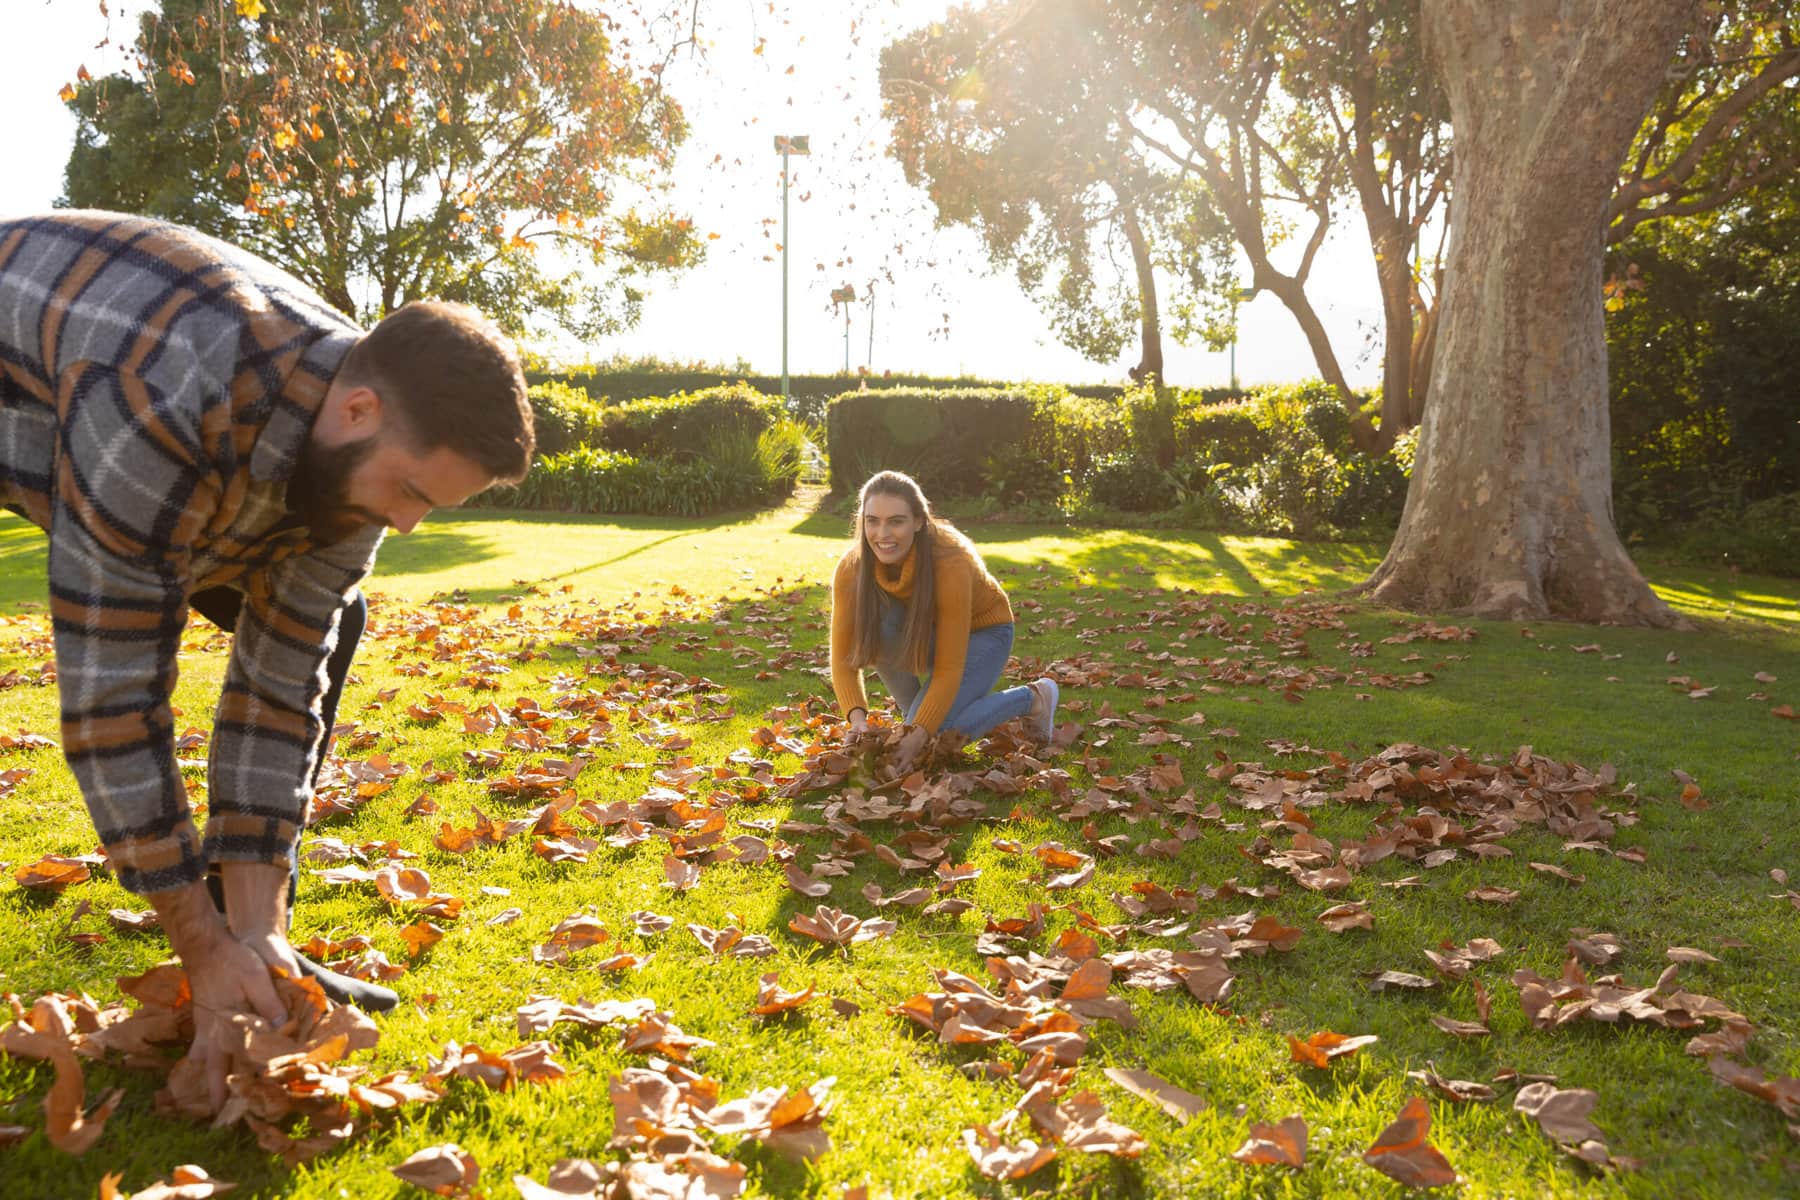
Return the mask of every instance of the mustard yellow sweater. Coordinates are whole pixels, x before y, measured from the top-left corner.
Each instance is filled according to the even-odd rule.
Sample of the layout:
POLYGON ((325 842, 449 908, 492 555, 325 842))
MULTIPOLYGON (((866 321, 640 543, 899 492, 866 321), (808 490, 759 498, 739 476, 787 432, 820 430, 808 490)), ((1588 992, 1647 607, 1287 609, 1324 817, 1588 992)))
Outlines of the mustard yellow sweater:
MULTIPOLYGON (((1007 595, 985 566, 975 548, 953 532, 938 530, 933 540, 934 559, 935 646, 929 684, 914 721, 935 733, 946 719, 961 683, 971 631, 1014 621, 1007 595)), ((862 669, 849 661, 855 637, 857 579, 860 553, 867 550, 860 542, 844 554, 834 574, 830 649, 833 686, 841 713, 867 705, 862 669)), ((875 579, 884 592, 905 603, 912 603, 918 547, 917 542, 893 575, 892 568, 876 562, 875 579)))

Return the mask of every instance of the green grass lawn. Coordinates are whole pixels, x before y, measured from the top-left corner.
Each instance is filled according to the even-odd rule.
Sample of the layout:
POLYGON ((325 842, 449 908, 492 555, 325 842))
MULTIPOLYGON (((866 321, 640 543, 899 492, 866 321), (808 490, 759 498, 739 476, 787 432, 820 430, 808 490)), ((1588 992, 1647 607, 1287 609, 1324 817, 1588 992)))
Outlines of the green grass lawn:
MULTIPOLYGON (((1800 1194, 1800 1141, 1774 1106, 1715 1083, 1683 1032, 1629 1021, 1534 1029, 1511 977, 1521 968, 1557 978, 1573 929, 1609 931, 1625 950, 1607 971, 1648 988, 1674 945, 1708 950, 1719 962, 1682 968, 1680 986, 1717 998, 1757 1026, 1744 1059, 1773 1076, 1800 1075, 1800 911, 1769 872, 1800 873, 1800 723, 1770 713, 1800 703, 1800 582, 1656 565, 1652 582, 1699 626, 1693 633, 1474 622, 1474 640, 1385 642, 1419 618, 1332 598, 1378 562, 1379 547, 1138 531, 979 524, 969 530, 1014 599, 1021 670, 1069 663, 1102 681, 1063 691, 1080 739, 1052 760, 1076 800, 1169 755, 1208 821, 1146 807, 1074 821, 1047 787, 984 800, 981 818, 945 828, 947 861, 980 871, 951 892, 973 906, 940 916, 866 900, 937 880, 852 852, 822 901, 792 891, 780 865, 709 864, 689 891, 667 886, 665 828, 624 849, 602 843, 586 864, 545 862, 527 834, 459 856, 433 846, 439 824, 516 818, 539 801, 493 795, 490 781, 568 751, 555 747, 607 716, 572 787, 582 802, 631 802, 685 772, 694 801, 726 812, 725 838, 755 833, 811 871, 836 839, 807 829, 838 814, 844 789, 730 803, 734 762, 766 756, 781 777, 802 771, 801 758, 754 740, 764 726, 809 741, 791 709, 825 695, 826 580, 847 535, 843 517, 795 508, 719 524, 461 513, 389 542, 372 583, 373 621, 339 719, 357 724, 338 750, 355 764, 383 755, 409 771, 354 812, 316 825, 303 842, 396 843, 466 908, 439 943, 411 961, 398 931, 412 919, 365 884, 333 886, 303 872, 294 938, 364 936, 406 971, 370 1067, 419 1071, 452 1040, 502 1052, 520 1043, 514 1012, 533 993, 589 1001, 651 997, 685 1032, 714 1042, 694 1057, 725 1099, 835 1077, 827 1154, 808 1164, 726 1135, 714 1147, 748 1166, 747 1195, 836 1197, 865 1182, 871 1196, 1393 1196, 1406 1190, 1360 1160, 1410 1095, 1430 1100, 1431 1134, 1471 1196, 1771 1196, 1800 1194), (1222 1004, 1114 985, 1137 1024, 1094 1023, 1068 1095, 1089 1090, 1148 1143, 1135 1160, 1068 1150, 1020 1182, 987 1181, 960 1144, 963 1129, 1002 1120, 1022 1092, 960 1068, 991 1058, 1022 1065, 1016 1048, 947 1045, 888 1009, 936 986, 934 967, 995 983, 976 944, 987 923, 1053 904, 1041 933, 1013 951, 1051 956, 1080 916, 1124 927, 1133 884, 1212 889, 1228 879, 1280 893, 1197 901, 1188 932, 1253 908, 1303 932, 1291 952, 1234 959, 1235 988, 1222 1004), (1306 890, 1260 860, 1294 841, 1280 811, 1249 812, 1208 768, 1235 762, 1295 773, 1402 742, 1504 761, 1519 749, 1618 773, 1619 857, 1530 826, 1501 839, 1511 857, 1371 862, 1329 896, 1306 890), (1575 1162, 1513 1108, 1510 1084, 1490 1103, 1454 1104, 1406 1076, 1431 1065, 1448 1078, 1489 1082, 1506 1069, 1599 1093, 1591 1118, 1636 1172, 1604 1173, 1575 1162), (550 749, 505 749, 504 736, 408 715, 429 697, 470 708, 538 703, 550 749), (1484 936, 1505 953, 1424 994, 1371 993, 1365 975, 1391 969, 1432 976, 1424 951, 1484 936), (836 955, 787 929, 819 903, 896 922, 894 935, 836 955), (1300 1171, 1233 1162, 1251 1124, 1296 1115, 1311 1129, 1300 1171), (1146 1068, 1211 1104, 1182 1122, 1110 1082, 1105 1067, 1146 1068), (532 948, 575 912, 595 914, 614 939, 560 967, 532 962, 532 948), (1381 1039, 1322 1071, 1290 1060, 1288 1038, 1326 1030, 1381 1039), (855 1005, 751 1016, 764 973, 855 1005), (1032 849, 1052 841, 1099 857, 1091 882, 1053 892, 1032 849), (715 960, 685 928, 691 923, 767 935, 774 957, 715 960), (1491 1037, 1458 1040, 1431 1025, 1432 1015, 1474 1020, 1476 979, 1492 997, 1491 1037), (1374 928, 1333 934, 1315 918, 1345 899, 1367 904, 1374 928), (1186 823, 1188 840, 1168 858, 1136 852, 1186 823), (639 936, 630 915, 645 909, 674 919, 667 933, 639 936), (635 970, 602 973, 595 964, 620 949, 645 959, 635 970), (1519 891, 1505 907, 1464 898, 1481 885, 1519 891), (1188 743, 1139 744, 1157 718, 1188 743), (1370 679, 1423 671, 1429 683, 1389 689, 1370 679), (491 749, 506 757, 484 776, 464 754, 491 749), (1580 887, 1528 867, 1534 861, 1584 875, 1580 887), (1684 806, 1679 770, 1701 789, 1684 806), (438 814, 405 815, 425 795, 438 814)), ((52 1149, 40 1131, 49 1066, 0 1056, 0 1121, 35 1131, 0 1153, 0 1197, 91 1196, 109 1171, 133 1191, 191 1161, 255 1194, 322 1198, 422 1194, 386 1170, 424 1147, 454 1141, 476 1157, 488 1196, 512 1197, 514 1174, 544 1179, 557 1158, 618 1159, 608 1081, 647 1056, 620 1050, 618 1032, 559 1025, 548 1033, 569 1078, 503 1093, 453 1078, 442 1100, 380 1119, 339 1151, 289 1169, 240 1128, 218 1132, 154 1112, 160 1074, 89 1063, 88 1097, 117 1085, 127 1094, 94 1150, 76 1159, 52 1149)), ((95 838, 69 773, 54 749, 0 750, 0 770, 31 769, 0 802, 0 991, 119 997, 115 981, 167 956, 162 936, 113 930, 107 909, 143 906, 103 873, 56 896, 16 886, 13 871, 47 853, 90 853, 95 838)), ((41 533, 0 516, 0 675, 35 672, 49 654, 41 533)), ((207 729, 224 655, 202 622, 191 629, 176 700, 183 728, 207 729)), ((25 682, 0 691, 0 732, 57 735, 54 689, 25 682)), ((1335 845, 1368 836, 1379 806, 1307 802, 1313 834, 1335 845)), ((1099 950, 1188 949, 1188 938, 1115 929, 1099 950)), ((913 827, 871 819, 860 826, 872 843, 898 843, 913 827)), ((1020 1115, 1006 1139, 1034 1135, 1020 1115)))

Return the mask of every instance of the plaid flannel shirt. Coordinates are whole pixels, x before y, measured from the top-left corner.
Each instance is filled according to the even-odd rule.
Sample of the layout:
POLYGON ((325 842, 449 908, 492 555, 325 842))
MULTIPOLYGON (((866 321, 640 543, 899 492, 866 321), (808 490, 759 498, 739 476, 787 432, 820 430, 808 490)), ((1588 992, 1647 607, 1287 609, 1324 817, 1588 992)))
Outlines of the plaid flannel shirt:
POLYGON ((371 529, 330 546, 315 546, 285 507, 286 485, 329 384, 360 331, 297 280, 233 247, 175 225, 110 213, 66 212, 0 223, 0 501, 49 532, 49 589, 65 751, 119 882, 136 893, 151 893, 200 881, 208 863, 226 860, 289 863, 310 801, 310 768, 326 737, 319 712, 339 612, 371 565, 383 531, 371 529), (171 698, 190 594, 224 584, 245 595, 211 739, 206 840, 200 841, 175 756, 171 698))

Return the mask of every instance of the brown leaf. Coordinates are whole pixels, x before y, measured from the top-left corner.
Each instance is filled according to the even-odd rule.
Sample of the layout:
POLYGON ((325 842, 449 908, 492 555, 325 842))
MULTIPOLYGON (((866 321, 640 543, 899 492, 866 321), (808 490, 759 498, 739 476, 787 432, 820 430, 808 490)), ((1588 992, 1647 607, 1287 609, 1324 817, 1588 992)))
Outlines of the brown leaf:
POLYGON ((1672 962, 1690 965, 1694 965, 1716 963, 1721 961, 1710 953, 1698 949, 1679 946, 1666 948, 1665 955, 1672 962))
POLYGON ((400 1164, 389 1168, 390 1172, 402 1180, 443 1196, 455 1196, 465 1194, 478 1182, 480 1171, 474 1157, 454 1143, 446 1143, 419 1151, 400 1164))
POLYGON ((820 904, 813 915, 799 914, 790 920, 788 928, 794 932, 828 945, 835 945, 845 948, 892 934, 896 926, 890 921, 858 918, 841 910, 820 904))
POLYGON ((539 1184, 528 1176, 514 1175, 512 1181, 523 1200, 596 1200, 605 1181, 603 1170, 598 1164, 586 1159, 560 1159, 551 1168, 545 1184, 539 1184))
POLYGON ((1491 1031, 1482 1023, 1463 1021, 1440 1015, 1433 1015, 1430 1019, 1432 1024, 1441 1031, 1459 1037, 1477 1037, 1488 1036, 1491 1031))
POLYGON ((1521 893, 1517 890, 1495 885, 1483 885, 1465 893, 1466 898, 1487 903, 1510 905, 1518 899, 1521 893))
POLYGON ((1295 882, 1304 888, 1318 892, 1336 891, 1348 887, 1352 881, 1352 877, 1348 869, 1340 864, 1328 868, 1298 871, 1294 875, 1295 882))
POLYGON ((160 919, 154 910, 136 910, 115 908, 108 911, 108 918, 114 927, 121 930, 139 932, 160 928, 160 919))
POLYGON ((1372 915, 1365 904, 1359 900, 1340 904, 1327 909, 1319 914, 1318 919, 1330 932, 1339 933, 1354 929, 1372 929, 1373 923, 1372 915))
POLYGON ((1407 1073, 1408 1078, 1425 1083, 1438 1093, 1448 1099, 1459 1102, 1480 1102, 1494 1099, 1498 1095, 1490 1085, 1472 1081, 1447 1079, 1441 1076, 1433 1068, 1421 1071, 1412 1071, 1407 1073))
POLYGON ((1427 990, 1437 987, 1437 981, 1410 973, 1390 970, 1382 972, 1370 980, 1369 991, 1378 992, 1391 989, 1418 990, 1427 990))
POLYGON ((1209 1107, 1205 1100, 1165 1080, 1146 1070, 1114 1067, 1104 1068, 1104 1074, 1115 1084, 1156 1105, 1176 1120, 1186 1122, 1209 1107))
POLYGON ((378 892, 388 903, 396 905, 424 900, 431 895, 431 887, 429 878, 425 871, 417 868, 401 868, 386 866, 377 871, 374 881, 378 892))
POLYGON ((985 1124, 963 1130, 962 1141, 981 1174, 996 1180, 1010 1180, 1022 1178, 1033 1173, 1055 1159, 1057 1151, 1053 1145, 1041 1145, 1029 1139, 1008 1146, 985 1124))
POLYGON ((1800 1077, 1769 1077, 1755 1068, 1736 1063, 1723 1056, 1714 1056, 1709 1063, 1710 1070, 1716 1080, 1774 1105, 1790 1120, 1800 1119, 1800 1077))
POLYGON ((1578 1146, 1589 1141, 1605 1142, 1605 1134, 1587 1118, 1598 1101, 1597 1093, 1589 1089, 1559 1089, 1546 1082, 1533 1082, 1521 1089, 1515 1099, 1514 1110, 1534 1117, 1546 1134, 1559 1143, 1578 1146))
POLYGON ((1245 1143, 1232 1153, 1232 1158, 1250 1165, 1279 1165, 1298 1169, 1304 1165, 1308 1136, 1307 1122, 1301 1116, 1290 1116, 1278 1124, 1256 1123, 1252 1125, 1245 1143))
POLYGON ((1531 869, 1544 873, 1550 874, 1578 886, 1586 882, 1586 876, 1575 874, 1562 867, 1556 865, 1532 861, 1527 864, 1531 869))
POLYGON ((1408 1186, 1422 1188, 1445 1186, 1456 1181, 1456 1173, 1441 1153, 1428 1142, 1431 1119, 1429 1107, 1423 1098, 1415 1096, 1409 1099, 1394 1122, 1383 1131, 1363 1156, 1363 1162, 1408 1186))
POLYGON ((832 886, 829 882, 817 879, 808 874, 795 862, 791 860, 784 865, 784 871, 788 885, 793 890, 803 895, 813 898, 820 898, 830 894, 832 886))
POLYGON ((694 887, 699 881, 701 872, 698 864, 681 858, 675 855, 666 855, 663 860, 665 879, 665 885, 677 891, 685 891, 694 887))

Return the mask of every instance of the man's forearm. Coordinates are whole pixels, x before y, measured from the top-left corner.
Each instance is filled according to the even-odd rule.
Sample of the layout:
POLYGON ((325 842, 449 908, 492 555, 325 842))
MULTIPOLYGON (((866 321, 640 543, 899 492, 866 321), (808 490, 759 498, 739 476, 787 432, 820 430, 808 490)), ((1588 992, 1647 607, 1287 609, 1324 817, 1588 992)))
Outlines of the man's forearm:
POLYGON ((287 897, 291 870, 285 866, 247 861, 227 861, 220 865, 228 924, 231 934, 241 938, 268 935, 285 935, 287 930, 287 897))
POLYGON ((191 955, 203 959, 218 939, 229 935, 224 917, 217 909, 204 882, 151 893, 147 898, 156 911, 176 955, 189 965, 191 955))

